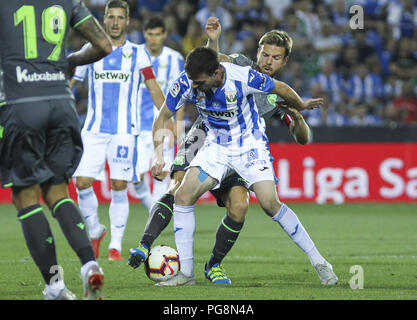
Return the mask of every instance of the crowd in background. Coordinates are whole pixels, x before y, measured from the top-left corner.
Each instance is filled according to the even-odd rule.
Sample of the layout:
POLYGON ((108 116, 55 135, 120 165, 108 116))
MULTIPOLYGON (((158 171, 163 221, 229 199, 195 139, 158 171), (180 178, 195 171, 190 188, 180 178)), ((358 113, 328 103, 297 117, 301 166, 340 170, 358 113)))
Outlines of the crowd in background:
MULTIPOLYGON (((417 124, 417 0, 194 0, 127 0, 131 8, 131 20, 127 31, 129 40, 136 43, 144 43, 142 27, 147 18, 154 15, 163 17, 168 33, 167 46, 186 54, 195 47, 207 44, 207 38, 203 30, 208 16, 219 17, 222 27, 222 36, 220 40, 220 51, 227 54, 242 53, 255 60, 258 47, 258 40, 266 32, 272 29, 286 30, 294 41, 293 49, 288 63, 284 68, 279 80, 289 83, 303 98, 316 97, 325 97, 326 104, 320 110, 304 111, 303 114, 310 126, 326 125, 331 126, 357 126, 417 124), (363 29, 352 29, 350 22, 355 12, 350 13, 350 7, 360 5, 364 10, 363 29)), ((74 92, 81 121, 86 110, 87 86, 77 88, 74 92)), ((106 0, 83 0, 97 18, 102 21, 106 0)), ((70 50, 80 49, 84 41, 74 33, 70 37, 70 50)))

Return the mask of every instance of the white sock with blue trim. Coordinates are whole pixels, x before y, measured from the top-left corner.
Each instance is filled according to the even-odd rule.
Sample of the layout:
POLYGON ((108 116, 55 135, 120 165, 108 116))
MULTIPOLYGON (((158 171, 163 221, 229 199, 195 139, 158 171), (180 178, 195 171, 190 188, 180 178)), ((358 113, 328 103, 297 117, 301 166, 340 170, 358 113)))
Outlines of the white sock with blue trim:
POLYGON ((195 228, 195 222, 194 205, 190 206, 182 206, 174 204, 173 218, 175 240, 180 260, 181 272, 185 275, 189 277, 194 276, 193 255, 194 234, 195 228))
POLYGON ((111 194, 112 198, 109 209, 109 213, 111 229, 111 239, 109 245, 109 249, 115 248, 121 253, 122 245, 122 240, 126 226, 128 218, 129 212, 129 203, 128 198, 127 189, 119 191, 111 190, 111 194))
POLYGON ((298 218, 294 212, 288 207, 284 204, 281 204, 281 208, 276 215, 272 217, 273 220, 279 223, 284 230, 297 245, 299 247, 306 253, 310 260, 312 265, 324 263, 324 258, 320 254, 316 248, 312 240, 298 218))

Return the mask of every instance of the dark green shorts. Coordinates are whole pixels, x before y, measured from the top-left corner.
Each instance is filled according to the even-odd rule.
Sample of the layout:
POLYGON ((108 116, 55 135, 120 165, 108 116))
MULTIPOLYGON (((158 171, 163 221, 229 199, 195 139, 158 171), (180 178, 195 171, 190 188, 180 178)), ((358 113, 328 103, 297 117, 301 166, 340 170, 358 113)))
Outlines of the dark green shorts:
POLYGON ((73 100, 67 99, 62 100, 50 100, 1 106, 0 111, 0 181, 2 187, 27 187, 38 184, 47 183, 54 185, 69 181, 81 158, 83 149, 79 125, 73 100))

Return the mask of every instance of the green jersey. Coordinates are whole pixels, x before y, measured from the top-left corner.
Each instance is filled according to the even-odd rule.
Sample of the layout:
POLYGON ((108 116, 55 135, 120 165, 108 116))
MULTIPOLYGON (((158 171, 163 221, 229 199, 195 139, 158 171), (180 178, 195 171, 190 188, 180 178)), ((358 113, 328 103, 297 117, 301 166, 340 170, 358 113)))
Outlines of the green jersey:
POLYGON ((68 85, 67 73, 67 57, 66 45, 68 33, 70 27, 76 28, 82 22, 92 17, 90 12, 81 0, 11 0, 2 2, 0 13, 0 105, 55 99, 64 99, 73 97, 68 85))

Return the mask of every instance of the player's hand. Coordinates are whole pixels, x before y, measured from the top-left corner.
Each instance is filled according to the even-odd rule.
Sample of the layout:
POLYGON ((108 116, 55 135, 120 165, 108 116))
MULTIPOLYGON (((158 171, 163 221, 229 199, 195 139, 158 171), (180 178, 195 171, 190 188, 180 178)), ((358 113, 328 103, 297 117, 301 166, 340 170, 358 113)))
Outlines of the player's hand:
POLYGON ((311 98, 313 99, 309 99, 305 101, 304 100, 304 105, 303 110, 311 110, 316 108, 320 108, 322 107, 324 103, 324 99, 322 98, 311 98))
POLYGON ((209 17, 206 23, 205 30, 208 37, 211 41, 216 41, 219 39, 221 32, 221 26, 218 18, 213 16, 209 17))
POLYGON ((165 167, 165 162, 163 158, 160 159, 156 158, 153 162, 152 164, 151 171, 152 176, 156 179, 161 181, 162 180, 162 176, 161 175, 163 171, 164 165, 165 167))

